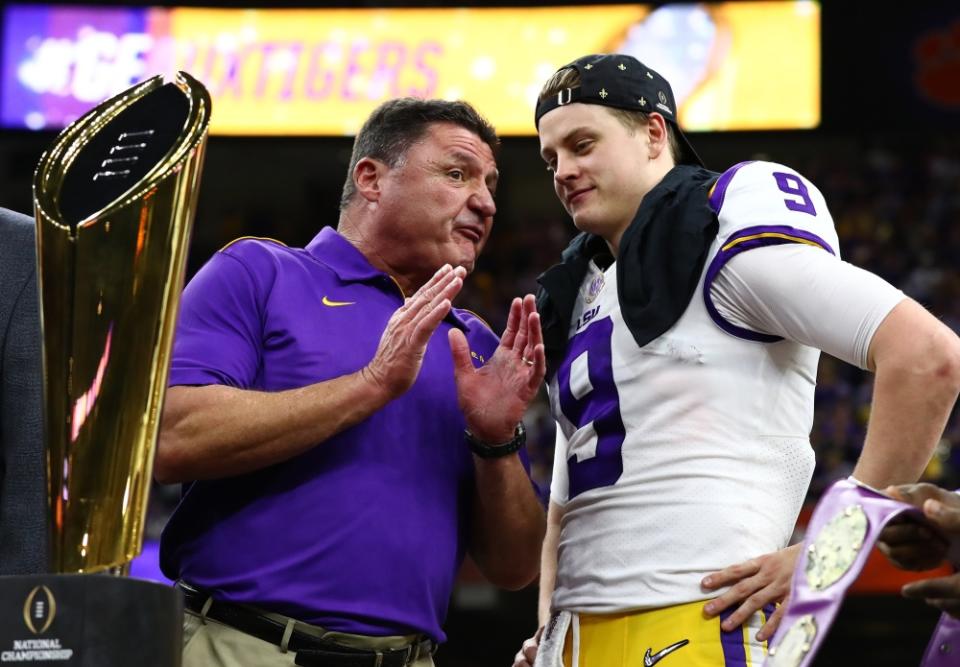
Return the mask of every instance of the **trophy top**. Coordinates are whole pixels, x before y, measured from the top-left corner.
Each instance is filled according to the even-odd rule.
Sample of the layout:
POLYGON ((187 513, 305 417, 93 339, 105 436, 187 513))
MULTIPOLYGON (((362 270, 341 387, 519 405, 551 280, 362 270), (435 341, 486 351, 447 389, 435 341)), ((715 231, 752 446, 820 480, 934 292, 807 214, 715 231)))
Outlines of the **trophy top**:
POLYGON ((34 199, 37 215, 73 232, 86 221, 107 214, 107 208, 137 198, 181 163, 203 141, 209 121, 210 98, 205 88, 188 74, 180 71, 175 82, 164 83, 159 75, 134 86, 97 106, 65 129, 40 161, 34 181, 34 199))

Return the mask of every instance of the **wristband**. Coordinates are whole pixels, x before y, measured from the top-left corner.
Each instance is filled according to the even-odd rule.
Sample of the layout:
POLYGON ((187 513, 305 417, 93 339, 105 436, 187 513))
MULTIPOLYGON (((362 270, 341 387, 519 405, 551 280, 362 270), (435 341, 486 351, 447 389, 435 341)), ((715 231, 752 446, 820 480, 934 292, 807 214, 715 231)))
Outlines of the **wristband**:
POLYGON ((469 429, 465 430, 465 438, 473 453, 482 458, 487 459, 503 457, 517 452, 525 443, 526 437, 526 432, 523 424, 521 421, 517 426, 514 435, 512 439, 503 443, 493 445, 485 442, 477 438, 469 429))

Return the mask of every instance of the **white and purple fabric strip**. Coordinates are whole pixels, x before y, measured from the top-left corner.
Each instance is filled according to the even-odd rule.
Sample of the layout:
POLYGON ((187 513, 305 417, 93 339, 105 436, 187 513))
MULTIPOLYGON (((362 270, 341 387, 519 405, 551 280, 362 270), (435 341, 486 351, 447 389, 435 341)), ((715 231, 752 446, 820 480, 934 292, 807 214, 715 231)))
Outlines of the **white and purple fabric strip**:
POLYGON ((707 270, 703 286, 703 299, 709 315, 720 328, 734 336, 748 340, 766 343, 780 342, 782 337, 753 331, 732 324, 722 317, 713 302, 710 291, 713 283, 726 263, 741 252, 760 247, 785 244, 804 244, 821 248, 831 254, 837 255, 825 240, 810 232, 792 227, 780 225, 766 225, 741 229, 730 236, 714 257, 707 270))

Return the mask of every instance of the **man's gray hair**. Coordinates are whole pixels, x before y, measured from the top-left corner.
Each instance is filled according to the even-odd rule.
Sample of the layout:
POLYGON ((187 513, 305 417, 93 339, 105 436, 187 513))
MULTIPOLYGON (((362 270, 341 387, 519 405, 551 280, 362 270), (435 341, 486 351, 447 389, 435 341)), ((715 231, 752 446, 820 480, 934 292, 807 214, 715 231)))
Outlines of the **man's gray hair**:
POLYGON ((347 207, 356 193, 356 186, 353 175, 357 162, 366 157, 376 159, 393 168, 401 164, 409 148, 424 137, 433 123, 450 123, 463 127, 480 137, 496 153, 500 142, 492 125, 469 104, 462 101, 428 100, 407 97, 387 101, 373 111, 355 138, 354 144, 340 203, 341 212, 347 207))

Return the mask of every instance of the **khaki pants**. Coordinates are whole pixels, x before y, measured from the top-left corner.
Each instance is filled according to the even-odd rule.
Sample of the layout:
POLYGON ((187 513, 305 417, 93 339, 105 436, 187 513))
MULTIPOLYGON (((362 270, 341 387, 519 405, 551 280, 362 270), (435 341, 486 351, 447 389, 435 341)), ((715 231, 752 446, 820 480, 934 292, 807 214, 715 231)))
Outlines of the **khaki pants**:
MULTIPOLYGON (((283 652, 279 646, 269 643, 211 619, 203 619, 197 614, 188 610, 184 616, 184 647, 182 667, 295 667, 295 655, 293 651, 283 652)), ((371 637, 328 631, 318 627, 297 622, 296 630, 351 647, 375 650, 405 647, 415 639, 411 636, 371 637)), ((428 655, 420 658, 409 667, 434 667, 432 657, 428 655)))

